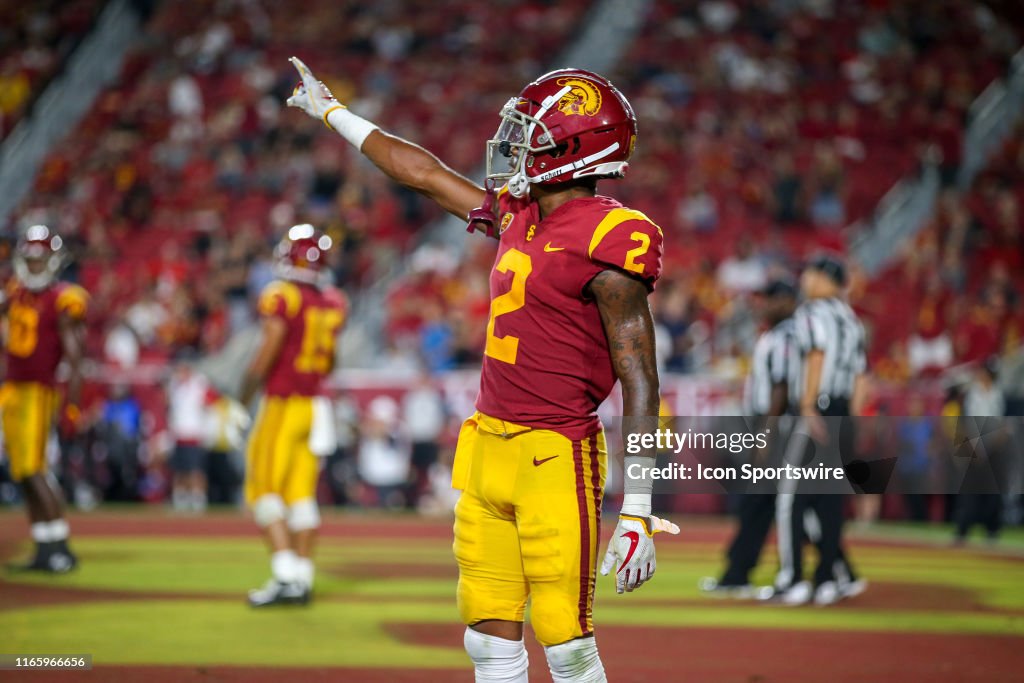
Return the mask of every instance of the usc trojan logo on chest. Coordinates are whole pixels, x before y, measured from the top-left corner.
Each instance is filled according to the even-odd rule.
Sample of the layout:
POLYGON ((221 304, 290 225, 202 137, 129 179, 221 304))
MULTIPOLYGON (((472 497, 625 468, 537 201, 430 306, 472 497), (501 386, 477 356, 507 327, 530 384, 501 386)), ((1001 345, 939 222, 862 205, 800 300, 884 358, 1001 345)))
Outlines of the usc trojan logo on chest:
POLYGON ((600 110, 602 103, 601 93, 595 84, 590 80, 579 77, 565 77, 557 80, 556 83, 561 86, 567 86, 572 89, 560 98, 557 107, 558 111, 566 115, 578 115, 595 116, 600 110))

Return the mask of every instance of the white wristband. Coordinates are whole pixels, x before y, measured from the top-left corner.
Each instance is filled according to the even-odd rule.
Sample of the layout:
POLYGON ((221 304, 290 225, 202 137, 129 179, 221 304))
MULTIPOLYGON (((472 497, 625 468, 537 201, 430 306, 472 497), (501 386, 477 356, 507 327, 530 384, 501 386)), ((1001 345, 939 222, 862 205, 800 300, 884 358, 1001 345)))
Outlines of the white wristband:
POLYGON ((625 494, 623 498, 620 514, 646 518, 650 517, 651 513, 651 494, 625 494))
POLYGON ((353 145, 359 151, 367 137, 374 131, 380 129, 377 125, 353 113, 343 106, 338 105, 328 111, 324 117, 325 123, 353 145))

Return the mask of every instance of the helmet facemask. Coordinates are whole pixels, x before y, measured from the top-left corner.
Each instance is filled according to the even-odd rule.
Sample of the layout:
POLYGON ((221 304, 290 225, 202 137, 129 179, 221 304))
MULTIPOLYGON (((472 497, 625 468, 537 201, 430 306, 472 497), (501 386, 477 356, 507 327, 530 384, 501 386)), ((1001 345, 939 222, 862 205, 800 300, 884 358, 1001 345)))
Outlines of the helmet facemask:
POLYGON ((325 267, 327 254, 333 245, 331 238, 324 234, 318 233, 311 224, 299 224, 290 228, 288 234, 275 248, 273 271, 276 277, 288 280, 323 287, 332 284, 333 278, 329 270, 325 267), (300 252, 305 246, 305 253, 297 253, 296 249, 300 252))
POLYGON ((540 103, 524 94, 510 99, 501 110, 502 121, 495 136, 487 142, 487 179, 494 181, 503 181, 512 197, 520 198, 528 194, 530 184, 558 183, 587 177, 608 178, 623 177, 635 138, 635 120, 629 107, 611 86, 607 86, 622 105, 625 114, 633 121, 633 135, 627 146, 616 124, 584 123, 567 125, 566 118, 578 116, 586 120, 601 108, 599 92, 591 92, 590 101, 596 98, 597 104, 588 110, 587 99, 574 95, 581 82, 589 84, 591 91, 596 89, 594 83, 581 76, 557 79, 560 89, 548 93, 540 103), (549 121, 562 139, 557 139, 548 125, 549 121), (587 140, 581 153, 581 136, 587 140), (557 114, 553 121, 548 114, 557 114))
POLYGON ((526 195, 530 181, 526 173, 527 157, 555 148, 552 134, 540 119, 550 109, 547 99, 534 117, 517 109, 517 105, 521 100, 517 97, 512 97, 501 110, 502 121, 494 137, 487 142, 487 157, 486 178, 497 181, 505 181, 509 191, 516 199, 526 195), (538 128, 541 132, 536 136, 537 146, 530 144, 538 128))
POLYGON ((60 236, 52 234, 46 226, 38 225, 28 228, 23 242, 16 248, 13 260, 14 271, 19 282, 30 291, 41 291, 54 282, 64 264, 62 253, 62 241, 60 236), (33 261, 41 264, 40 268, 32 268, 28 261, 33 261))

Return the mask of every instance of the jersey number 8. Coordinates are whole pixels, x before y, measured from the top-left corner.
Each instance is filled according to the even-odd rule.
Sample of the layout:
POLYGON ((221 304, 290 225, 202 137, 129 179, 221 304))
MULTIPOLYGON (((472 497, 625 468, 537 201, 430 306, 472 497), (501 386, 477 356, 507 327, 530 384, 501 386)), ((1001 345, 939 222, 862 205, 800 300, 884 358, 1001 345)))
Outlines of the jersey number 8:
POLYGON ((8 351, 14 356, 24 358, 30 356, 35 350, 38 340, 38 330, 39 312, 33 308, 20 305, 12 305, 8 314, 9 326, 7 344, 8 351))

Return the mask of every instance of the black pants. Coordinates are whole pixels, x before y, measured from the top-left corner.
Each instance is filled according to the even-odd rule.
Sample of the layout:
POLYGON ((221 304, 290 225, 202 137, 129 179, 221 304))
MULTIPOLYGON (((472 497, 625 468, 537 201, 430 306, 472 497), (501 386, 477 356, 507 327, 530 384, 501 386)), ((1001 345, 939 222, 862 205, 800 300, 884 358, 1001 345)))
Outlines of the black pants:
POLYGON ((719 583, 725 585, 745 585, 749 583, 749 575, 757 564, 775 515, 775 494, 748 493, 742 495, 739 508, 739 527, 735 536, 727 551, 728 565, 719 583))
POLYGON ((138 463, 139 439, 126 436, 115 430, 111 430, 105 437, 107 448, 108 482, 105 488, 104 499, 114 501, 135 501, 139 499, 138 484, 138 463))
POLYGON ((436 441, 413 441, 411 455, 410 479, 406 492, 406 499, 407 507, 411 509, 416 508, 423 494, 428 491, 430 483, 429 479, 430 469, 438 460, 440 448, 436 441))
POLYGON ((819 555, 819 561, 814 574, 813 581, 815 586, 840 578, 837 574, 853 573, 848 569, 837 571, 837 567, 847 565, 841 545, 841 532, 843 520, 842 507, 843 500, 841 496, 830 494, 796 494, 793 499, 791 533, 789 539, 791 545, 793 578, 795 583, 803 578, 802 553, 805 537, 803 532, 807 510, 813 510, 820 526, 820 533, 815 544, 819 555))
POLYGON ((234 504, 238 498, 239 488, 241 483, 239 474, 231 462, 229 453, 215 450, 210 450, 207 455, 206 470, 208 485, 207 497, 210 504, 234 504))
MULTIPOLYGON (((847 582, 856 580, 856 575, 843 548, 842 540, 843 516, 843 496, 835 493, 802 493, 798 491, 778 500, 779 524, 788 527, 779 533, 780 577, 783 588, 803 580, 802 553, 805 539, 809 536, 817 548, 819 559, 813 578, 815 587, 829 581, 847 582), (817 534, 805 533, 805 522, 808 517, 808 511, 812 511, 819 528, 817 534), (782 513, 788 504, 788 513, 782 513)), ((849 427, 839 430, 839 420, 829 420, 829 442, 849 441, 841 446, 844 453, 853 454, 853 434, 849 427)), ((834 398, 823 413, 825 417, 847 416, 849 412, 848 400, 834 398)), ((787 459, 793 464, 802 464, 792 461, 792 455, 787 453, 787 459)), ((801 434, 791 438, 807 439, 801 434)))
POLYGON ((957 496, 956 505, 954 514, 957 526, 956 537, 960 539, 966 538, 970 528, 976 524, 983 525, 989 537, 994 538, 998 533, 1002 525, 1002 498, 1000 494, 987 493, 962 493, 957 496))

